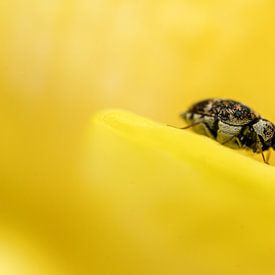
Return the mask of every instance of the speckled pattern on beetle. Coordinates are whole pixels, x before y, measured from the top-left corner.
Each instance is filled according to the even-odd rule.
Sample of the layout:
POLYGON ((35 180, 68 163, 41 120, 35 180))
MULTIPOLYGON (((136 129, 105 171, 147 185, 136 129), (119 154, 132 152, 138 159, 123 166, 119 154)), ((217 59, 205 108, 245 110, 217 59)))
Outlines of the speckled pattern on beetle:
POLYGON ((257 113, 247 106, 237 101, 226 99, 221 99, 216 98, 212 99, 208 99, 198 102, 193 105, 185 112, 180 115, 188 124, 188 126, 183 128, 193 128, 194 131, 212 138, 222 144, 232 148, 242 148, 250 150, 256 153, 261 153, 264 161, 269 162, 265 158, 263 152, 272 148, 275 149, 275 127, 273 123, 263 118, 257 113))

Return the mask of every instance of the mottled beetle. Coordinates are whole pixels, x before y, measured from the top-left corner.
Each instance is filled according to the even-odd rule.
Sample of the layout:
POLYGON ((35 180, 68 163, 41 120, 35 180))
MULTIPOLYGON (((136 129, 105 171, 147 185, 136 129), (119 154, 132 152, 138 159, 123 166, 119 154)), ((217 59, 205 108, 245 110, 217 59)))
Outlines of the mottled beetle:
POLYGON ((232 148, 242 148, 250 150, 256 153, 261 153, 264 162, 268 164, 269 154, 266 159, 263 152, 272 148, 275 149, 275 127, 273 123, 261 117, 261 116, 245 105, 237 101, 226 99, 209 99, 198 102, 191 106, 187 111, 182 113, 181 116, 189 125, 181 129, 193 128, 195 132, 205 135, 214 139, 222 144, 232 148))

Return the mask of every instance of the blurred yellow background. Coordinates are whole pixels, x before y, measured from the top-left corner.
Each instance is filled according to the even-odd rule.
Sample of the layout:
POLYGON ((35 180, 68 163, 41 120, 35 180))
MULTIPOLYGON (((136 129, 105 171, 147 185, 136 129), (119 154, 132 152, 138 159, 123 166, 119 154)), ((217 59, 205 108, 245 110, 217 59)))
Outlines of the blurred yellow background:
MULTIPOLYGON (((12 0, 0 2, 0 123, 1 127, 0 148, 1 181, 0 192, 2 223, 42 239, 33 243, 53 241, 53 235, 57 244, 69 243, 64 234, 64 224, 80 219, 76 209, 82 196, 77 187, 80 183, 75 170, 79 166, 83 137, 90 115, 100 109, 114 107, 123 108, 165 123, 180 125, 178 114, 196 100, 212 96, 233 98, 244 102, 275 122, 275 76, 275 31, 274 2, 267 0, 235 0, 229 1, 195 0, 126 1, 118 0, 63 0, 57 1, 12 0)), ((63 257, 68 246, 59 251, 63 257)), ((49 249, 55 246, 50 242, 49 249)))

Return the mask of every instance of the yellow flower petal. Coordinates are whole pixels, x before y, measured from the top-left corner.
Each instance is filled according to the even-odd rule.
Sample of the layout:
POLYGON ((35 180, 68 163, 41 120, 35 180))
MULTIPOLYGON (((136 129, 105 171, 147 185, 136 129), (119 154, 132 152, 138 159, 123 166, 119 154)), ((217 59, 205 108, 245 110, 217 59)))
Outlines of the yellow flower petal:
POLYGON ((91 147, 87 162, 86 180, 90 183, 98 203, 98 212, 104 222, 100 225, 103 229, 95 233, 94 239, 99 240, 94 248, 98 252, 97 259, 98 269, 98 274, 253 274, 274 274, 275 270, 275 171, 273 167, 256 161, 233 150, 220 145, 206 137, 162 125, 124 111, 110 110, 98 113, 92 121, 89 139, 91 147))

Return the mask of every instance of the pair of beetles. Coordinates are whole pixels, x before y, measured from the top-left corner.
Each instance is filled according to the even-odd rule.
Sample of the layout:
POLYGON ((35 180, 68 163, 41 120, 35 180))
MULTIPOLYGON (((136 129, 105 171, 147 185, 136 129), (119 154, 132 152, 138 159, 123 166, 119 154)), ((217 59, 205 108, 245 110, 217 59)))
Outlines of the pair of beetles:
POLYGON ((268 164, 271 149, 275 149, 275 125, 271 122, 263 118, 257 113, 247 106, 237 101, 226 99, 221 99, 215 98, 201 101, 194 104, 185 112, 180 115, 187 123, 189 125, 180 129, 192 128, 196 132, 207 136, 214 139, 224 145, 233 148, 244 148, 261 154, 264 162, 268 164), (266 158, 263 151, 269 151, 266 158))

